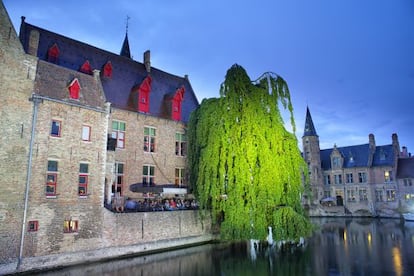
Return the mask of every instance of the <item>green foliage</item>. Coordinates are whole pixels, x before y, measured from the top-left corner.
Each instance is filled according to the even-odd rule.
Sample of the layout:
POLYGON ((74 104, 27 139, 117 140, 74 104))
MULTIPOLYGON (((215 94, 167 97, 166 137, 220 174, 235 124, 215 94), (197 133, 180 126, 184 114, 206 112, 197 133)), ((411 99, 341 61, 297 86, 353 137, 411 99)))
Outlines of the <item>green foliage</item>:
POLYGON ((286 130, 278 107, 279 103, 290 112, 292 129, 295 129, 293 110, 287 85, 283 79, 273 74, 267 73, 253 83, 240 65, 233 65, 228 71, 220 92, 221 98, 203 100, 199 108, 192 113, 188 126, 190 179, 199 202, 201 209, 211 209, 214 221, 219 221, 222 238, 235 240, 252 238, 264 240, 268 233, 268 225, 274 229, 282 226, 289 230, 286 234, 277 236, 296 240, 304 234, 309 226, 304 216, 301 201, 303 190, 302 180, 307 173, 306 165, 301 156, 295 135, 286 130), (276 214, 279 206, 289 206, 289 212, 283 212, 287 217, 281 220, 276 214), (295 229, 287 228, 286 222, 295 222, 295 229))

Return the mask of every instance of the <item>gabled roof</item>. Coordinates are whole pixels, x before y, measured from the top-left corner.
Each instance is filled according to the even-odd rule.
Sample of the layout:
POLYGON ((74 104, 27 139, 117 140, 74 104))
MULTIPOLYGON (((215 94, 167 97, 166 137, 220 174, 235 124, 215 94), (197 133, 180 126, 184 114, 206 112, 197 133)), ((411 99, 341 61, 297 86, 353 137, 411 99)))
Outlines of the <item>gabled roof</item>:
POLYGON ((75 71, 44 61, 40 60, 37 67, 36 78, 34 89, 34 92, 39 95, 54 99, 56 99, 100 109, 104 110, 106 101, 99 81, 96 80, 94 76, 75 71), (79 99, 76 100, 70 99, 68 87, 69 85, 75 78, 79 81, 81 87, 79 99))
MULTIPOLYGON (((106 51, 76 40, 54 33, 38 27, 34 26, 22 21, 20 32, 20 39, 26 52, 28 52, 29 36, 31 31, 35 30, 39 32, 39 41, 37 57, 42 60, 47 60, 48 49, 56 43, 58 45, 60 52, 58 59, 58 65, 75 71, 78 71, 81 66, 87 59, 93 69, 103 70, 104 65, 109 61, 111 61, 113 71, 111 78, 102 78, 102 85, 107 101, 111 102, 111 106, 126 110, 137 111, 128 106, 128 101, 131 89, 142 82, 148 74, 144 64, 123 56, 106 51)), ((165 94, 173 92, 178 88, 184 86, 186 92, 182 104, 182 113, 181 119, 184 123, 188 121, 191 113, 199 104, 189 81, 187 77, 181 77, 167 73, 158 69, 151 67, 152 86, 150 96, 150 108, 149 115, 158 116, 162 113, 162 102, 165 94)))
MULTIPOLYGON (((369 148, 369 144, 361 144, 363 145, 358 145, 343 147, 339 147, 335 148, 341 153, 341 155, 344 159, 343 168, 363 167, 367 167, 370 153, 369 148)), ((373 158, 373 162, 372 166, 394 166, 394 156, 393 149, 392 145, 385 145, 383 146, 377 146, 373 158)), ((333 149, 325 149, 320 151, 321 165, 323 170, 331 170, 331 161, 330 157, 333 150, 333 149)))
POLYGON ((411 158, 399 158, 398 161, 397 178, 399 179, 410 178, 414 178, 414 157, 409 157, 411 158))

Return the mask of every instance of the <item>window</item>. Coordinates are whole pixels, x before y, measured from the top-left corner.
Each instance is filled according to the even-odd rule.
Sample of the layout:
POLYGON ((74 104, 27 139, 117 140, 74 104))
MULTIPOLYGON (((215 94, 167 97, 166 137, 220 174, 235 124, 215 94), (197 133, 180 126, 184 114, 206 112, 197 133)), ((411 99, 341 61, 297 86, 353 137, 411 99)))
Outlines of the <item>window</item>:
POLYGON ((89 170, 89 165, 85 163, 81 163, 79 167, 79 176, 78 195, 81 196, 87 196, 88 194, 88 179, 89 173, 88 168, 89 170))
POLYGON ((91 75, 92 73, 92 69, 89 61, 87 59, 83 64, 79 70, 81 72, 91 75))
POLYGON ((155 173, 155 167, 150 165, 144 165, 143 168, 143 175, 142 180, 143 186, 151 186, 155 185, 155 176, 154 171, 155 173))
POLYGON ((91 139, 91 127, 86 125, 83 125, 82 128, 82 141, 90 141, 91 139))
POLYGON ((119 192, 122 196, 122 191, 124 176, 124 164, 122 163, 116 162, 115 165, 115 181, 113 184, 112 189, 112 193, 114 193, 114 194, 119 192))
POLYGON ((176 133, 176 137, 175 154, 178 156, 186 156, 187 140, 186 135, 182 133, 176 133))
POLYGON ((405 179, 403 180, 404 186, 412 186, 412 180, 410 179, 405 179))
POLYGON ((352 202, 353 201, 357 200, 356 199, 355 195, 355 191, 353 189, 349 189, 348 191, 347 189, 347 200, 352 202))
POLYGON ((34 232, 38 231, 38 221, 29 221, 28 224, 28 232, 34 232))
POLYGON ((181 88, 177 89, 175 93, 171 102, 172 105, 171 110, 172 110, 171 119, 178 121, 181 120, 181 110, 182 102, 184 98, 185 89, 183 85, 181 88))
POLYGON ((387 201, 395 201, 396 199, 396 191, 393 189, 390 189, 386 190, 386 197, 387 201))
POLYGON ((144 152, 155 152, 155 145, 156 129, 152 127, 144 127, 144 152))
POLYGON ((46 196, 56 196, 57 177, 58 167, 58 162, 53 160, 49 160, 48 163, 47 171, 46 188, 46 196))
POLYGON ((103 70, 103 76, 107 78, 111 78, 112 76, 112 70, 113 70, 112 66, 111 61, 109 61, 104 65, 103 70))
POLYGON ((332 197, 331 196, 331 192, 329 191, 324 191, 324 198, 332 197))
POLYGON ((79 82, 77 78, 75 78, 70 84, 68 88, 69 91, 69 95, 71 99, 73 99, 78 100, 79 98, 80 91, 81 87, 79 82))
POLYGON ((342 175, 338 174, 340 175, 334 175, 335 180, 335 184, 342 184, 342 175))
POLYGON ((367 181, 366 172, 359 172, 358 175, 358 179, 359 183, 366 183, 367 181))
POLYGON ((346 176, 346 183, 353 183, 353 174, 351 173, 347 173, 346 176))
POLYGON ((78 232, 78 221, 76 220, 69 219, 65 219, 64 221, 64 225, 63 232, 66 233, 73 233, 78 232))
POLYGON ((177 186, 181 186, 185 184, 184 182, 185 178, 185 169, 183 168, 175 168, 175 185, 177 186))
POLYGON ((148 113, 149 111, 150 104, 150 100, 149 95, 150 97, 152 78, 148 75, 143 81, 139 87, 138 90, 138 105, 137 107, 139 112, 148 113))
POLYGON ((365 188, 361 189, 360 187, 359 192, 359 200, 362 201, 367 201, 368 199, 367 195, 367 191, 365 188))
POLYGON ((125 138, 126 122, 114 121, 112 123, 112 133, 111 137, 117 140, 117 148, 125 148, 125 138))
POLYGON ((56 137, 61 137, 61 122, 57 120, 52 120, 51 127, 51 133, 50 131, 51 136, 56 137))
POLYGON ((336 169, 341 168, 341 161, 340 157, 333 157, 332 160, 332 165, 333 169, 336 169))
POLYGON ((325 175, 324 177, 324 181, 325 185, 330 185, 331 184, 331 180, 330 175, 325 175))
POLYGON ((375 191, 376 201, 378 202, 382 202, 383 200, 383 191, 381 190, 377 190, 375 191))
POLYGON ((60 52, 58 47, 57 44, 54 44, 53 46, 48 49, 47 59, 49 62, 57 64, 58 62, 59 52, 60 52))
POLYGON ((384 171, 384 181, 387 182, 391 182, 393 180, 392 175, 392 171, 384 171))

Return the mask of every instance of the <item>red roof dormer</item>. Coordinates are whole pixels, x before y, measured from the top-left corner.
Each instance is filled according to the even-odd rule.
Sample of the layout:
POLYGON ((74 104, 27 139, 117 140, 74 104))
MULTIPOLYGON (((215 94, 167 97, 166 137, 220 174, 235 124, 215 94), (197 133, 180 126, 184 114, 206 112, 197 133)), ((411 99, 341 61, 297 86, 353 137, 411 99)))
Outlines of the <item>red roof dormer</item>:
POLYGON ((104 65, 102 73, 104 77, 109 78, 113 77, 112 76, 112 73, 113 69, 111 61, 109 61, 104 65))
POLYGON ((56 43, 48 49, 47 59, 49 62, 57 64, 58 63, 58 59, 60 51, 56 43))
POLYGON ((88 60, 86 60, 83 64, 79 70, 79 71, 87 74, 92 75, 92 69, 90 64, 88 60))
POLYGON ((78 100, 79 98, 80 92, 80 88, 81 90, 80 84, 77 78, 73 79, 68 88, 69 92, 69 95, 71 99, 75 99, 78 100))
POLYGON ((181 119, 181 108, 182 104, 181 104, 184 97, 185 89, 183 85, 181 88, 177 89, 172 99, 171 103, 172 107, 171 112, 171 116, 173 120, 180 121, 181 119))
POLYGON ((152 79, 150 76, 147 76, 144 80, 139 87, 138 92, 138 111, 141 112, 148 113, 149 111, 150 104, 149 99, 149 95, 151 91, 151 87, 152 79))

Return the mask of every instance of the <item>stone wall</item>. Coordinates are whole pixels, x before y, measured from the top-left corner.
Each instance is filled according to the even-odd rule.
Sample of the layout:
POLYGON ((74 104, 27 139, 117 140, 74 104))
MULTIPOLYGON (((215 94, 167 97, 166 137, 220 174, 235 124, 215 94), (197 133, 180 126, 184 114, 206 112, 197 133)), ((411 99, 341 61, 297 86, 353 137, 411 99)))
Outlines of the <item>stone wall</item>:
POLYGON ((29 100, 33 91, 34 81, 37 63, 37 58, 25 54, 7 13, 1 0, 0 2, 0 124, 2 131, 0 138, 0 186, 1 190, 0 197, 0 263, 6 262, 19 254, 20 239, 22 230, 25 191, 27 174, 28 155, 31 133, 32 104, 29 100))

